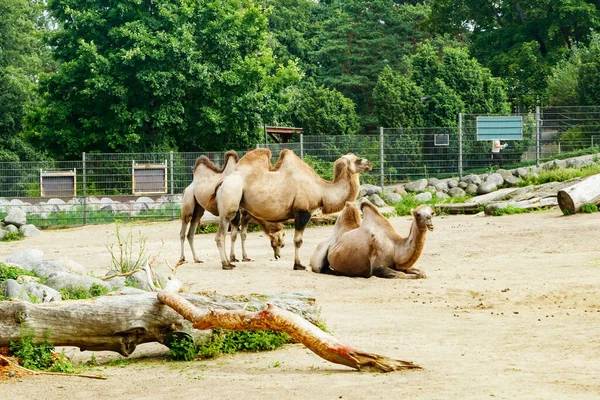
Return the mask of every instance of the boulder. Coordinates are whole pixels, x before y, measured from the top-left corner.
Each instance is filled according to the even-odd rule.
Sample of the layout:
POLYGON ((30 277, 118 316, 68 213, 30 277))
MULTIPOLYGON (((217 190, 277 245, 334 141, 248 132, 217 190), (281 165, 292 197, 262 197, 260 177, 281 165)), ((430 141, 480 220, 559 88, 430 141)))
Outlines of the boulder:
POLYGON ((19 208, 14 207, 9 210, 7 214, 4 218, 4 222, 15 226, 18 228, 21 226, 26 224, 26 212, 19 208))
POLYGON ((377 207, 384 207, 386 204, 384 200, 377 194, 373 194, 367 197, 367 198, 371 203, 377 207))
POLYGON ((383 195, 383 199, 385 203, 394 205, 402 201, 402 197, 399 193, 384 192, 383 195))
POLYGON ((471 175, 464 176, 461 180, 461 182, 465 182, 467 184, 473 184, 478 185, 482 182, 480 177, 479 176, 474 174, 469 174, 471 175))
POLYGON ((10 225, 6 225, 4 229, 5 229, 7 233, 14 233, 19 231, 19 230, 15 225, 9 224, 10 225))
POLYGON ((528 174, 528 173, 527 169, 523 168, 517 168, 516 170, 515 168, 513 175, 517 177, 523 178, 527 176, 528 174))
POLYGON ((421 202, 425 202, 430 201, 433 197, 432 193, 430 192, 423 192, 418 194, 414 197, 415 201, 421 202))
POLYGON ((38 249, 29 249, 15 252, 6 257, 5 262, 15 264, 26 270, 31 271, 36 267, 40 265, 44 262, 44 252, 38 249))
MULTIPOLYGON (((504 179, 500 173, 493 173, 486 177, 485 182, 489 182, 493 183, 496 187, 502 186, 504 183, 504 179)), ((512 176, 512 174, 509 175, 512 176)))
POLYGON ((465 188, 465 193, 472 195, 477 194, 478 192, 478 185, 476 184, 468 184, 465 188))
POLYGON ((448 183, 445 181, 438 181, 433 185, 438 192, 447 192, 449 189, 448 183))
MULTIPOLYGON (((490 193, 496 190, 497 186, 495 182, 493 181, 485 181, 480 184, 477 189, 477 194, 481 195, 490 193)), ((499 175, 498 176, 501 178, 499 175)))
POLYGON ((367 196, 369 196, 373 194, 381 194, 383 190, 380 186, 378 186, 370 184, 362 184, 359 189, 361 193, 364 193, 362 197, 367 196))
POLYGON ((16 280, 8 279, 0 283, 0 293, 4 296, 13 299, 27 301, 31 302, 31 300, 25 289, 23 285, 19 284, 16 280))
POLYGON ((515 186, 523 180, 519 177, 511 175, 512 176, 508 176, 504 179, 505 183, 509 185, 510 186, 515 186))
POLYGON ((30 224, 25 224, 27 225, 22 225, 19 229, 19 231, 24 235, 22 236, 28 237, 37 236, 41 234, 41 231, 37 229, 34 225, 30 224))
POLYGON ((417 193, 421 193, 426 188, 428 184, 428 180, 426 179, 421 179, 419 180, 413 181, 405 184, 404 187, 407 192, 417 193))
POLYGON ((439 191, 435 193, 435 197, 438 199, 442 199, 441 200, 450 198, 451 197, 447 194, 441 191, 439 191))
POLYGON ((82 288, 88 291, 94 284, 102 286, 109 290, 111 289, 111 285, 97 278, 87 276, 83 276, 76 274, 71 274, 67 273, 53 276, 47 279, 45 283, 48 286, 57 290, 64 289, 68 289, 75 290, 79 288, 82 288))
POLYGON ((454 187, 450 189, 449 188, 448 195, 451 197, 460 197, 465 196, 465 191, 462 189, 458 187, 454 187))
POLYGON ((408 194, 408 192, 403 188, 405 187, 401 186, 394 189, 394 192, 402 196, 404 196, 408 194))

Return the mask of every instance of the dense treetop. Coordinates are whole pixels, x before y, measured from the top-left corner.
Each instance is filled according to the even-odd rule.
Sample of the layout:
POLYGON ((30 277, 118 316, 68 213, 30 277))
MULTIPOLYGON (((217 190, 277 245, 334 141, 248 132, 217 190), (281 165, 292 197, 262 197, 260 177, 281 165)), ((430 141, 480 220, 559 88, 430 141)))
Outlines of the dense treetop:
POLYGON ((349 135, 373 132, 378 126, 455 126, 458 113, 506 113, 531 110, 538 105, 595 105, 600 101, 599 39, 594 33, 600 27, 599 1, 569 0, 520 1, 442 0, 407 1, 369 0, 161 0, 0 0, 0 161, 39 158, 42 152, 54 158, 79 158, 82 152, 129 152, 159 150, 198 151, 251 147, 261 140, 262 125, 300 125, 308 134, 349 135))

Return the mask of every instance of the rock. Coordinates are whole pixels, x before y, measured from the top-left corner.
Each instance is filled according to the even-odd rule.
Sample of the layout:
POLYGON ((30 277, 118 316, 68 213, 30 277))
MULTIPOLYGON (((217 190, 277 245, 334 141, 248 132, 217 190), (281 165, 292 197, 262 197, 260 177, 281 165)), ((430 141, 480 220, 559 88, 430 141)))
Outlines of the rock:
POLYGON ((451 197, 460 197, 465 196, 465 191, 462 189, 458 187, 454 187, 450 189, 449 188, 448 195, 451 197))
POLYGON ((515 186, 523 180, 519 177, 517 177, 512 175, 510 176, 509 176, 504 179, 505 183, 509 185, 510 186, 515 186))
POLYGON ((20 207, 26 205, 24 204, 26 203, 19 199, 13 199, 10 201, 10 205, 13 207, 20 207))
POLYGON ((461 182, 464 182, 468 184, 473 184, 478 185, 482 182, 480 177, 478 175, 470 174, 471 175, 464 176, 461 180, 461 182))
POLYGON ((62 301, 61 295, 58 291, 40 283, 31 282, 23 285, 29 296, 33 300, 38 300, 42 302, 62 301))
POLYGON ((68 289, 75 290, 79 288, 83 288, 88 291, 94 284, 102 286, 109 290, 111 289, 111 286, 105 282, 99 279, 91 277, 74 274, 66 273, 50 277, 45 281, 46 285, 57 290, 64 289, 68 289))
POLYGON ((44 262, 44 252, 38 249, 29 249, 15 252, 6 257, 5 262, 10 263, 16 264, 22 268, 26 270, 31 271, 36 267, 40 265, 44 262))
POLYGON ((465 190, 466 193, 472 195, 477 194, 478 190, 478 186, 477 184, 473 184, 471 183, 466 186, 464 190, 465 190))
POLYGON ((396 193, 384 192, 383 197, 383 201, 384 199, 385 203, 394 205, 401 202, 402 201, 402 197, 400 194, 396 193))
POLYGON ((4 229, 5 229, 7 233, 11 233, 18 232, 19 230, 16 226, 9 224, 10 225, 6 225, 4 229))
POLYGON ((566 165, 571 168, 582 168, 586 166, 586 162, 583 159, 579 158, 572 158, 566 160, 566 165))
MULTIPOLYGON (((496 187, 502 186, 504 184, 504 180, 501 174, 499 173, 493 173, 486 177, 485 182, 489 182, 493 183, 496 187)), ((512 176, 512 174, 509 175, 512 176)))
POLYGON ((148 197, 138 197, 140 198, 136 199, 136 203, 140 203, 149 204, 154 203, 154 200, 148 197))
POLYGON ((65 257, 61 257, 53 261, 62 267, 64 271, 65 271, 82 275, 85 275, 87 272, 85 268, 80 264, 70 259, 65 257))
POLYGON ((428 179, 428 186, 435 186, 440 180, 437 178, 433 177, 428 179))
POLYGON ((448 183, 444 181, 439 181, 433 185, 438 192, 447 192, 449 189, 448 183))
MULTIPOLYGON (((497 186, 494 181, 485 181, 480 184, 477 189, 477 194, 481 195, 490 193, 496 190, 497 186)), ((501 178, 499 175, 498 176, 501 178)))
POLYGON ((421 179, 419 180, 413 181, 405 184, 404 187, 407 192, 417 193, 421 193, 426 188, 428 184, 428 180, 426 179, 421 179))
POLYGON ((513 174, 514 175, 518 177, 523 178, 527 176, 528 174, 528 173, 527 169, 523 168, 517 168, 513 174))
POLYGON ((0 240, 1 240, 6 236, 7 232, 5 229, 0 228, 0 240))
POLYGON ((446 181, 447 184, 449 189, 451 189, 457 187, 459 183, 457 179, 451 178, 446 181))
POLYGON ((367 197, 367 198, 371 203, 377 207, 384 207, 386 204, 384 200, 377 194, 373 194, 367 197))
POLYGON ((433 186, 427 186, 424 190, 424 191, 428 191, 429 192, 434 193, 436 192, 436 188, 433 186))
POLYGON ((404 196, 408 194, 406 190, 405 190, 403 186, 399 187, 398 187, 393 191, 396 193, 402 196, 404 196))
POLYGON ((56 205, 63 205, 67 204, 61 199, 57 198, 52 198, 47 201, 47 204, 56 205))
POLYGON ((34 225, 30 224, 25 224, 27 225, 22 225, 19 229, 19 230, 25 237, 29 237, 36 236, 40 235, 41 233, 34 225))
POLYGON ((424 192, 417 194, 414 198, 415 201, 421 202, 425 202, 430 201, 433 197, 432 193, 430 192, 424 192))
POLYGON ((26 213, 22 209, 13 207, 9 210, 7 214, 4 218, 4 222, 15 226, 18 228, 21 226, 26 224, 26 213))
POLYGON ((99 211, 104 211, 110 213, 114 213, 115 211, 115 205, 111 203, 109 204, 105 204, 101 207, 100 207, 99 211))
POLYGON ((462 189, 465 189, 470 185, 465 182, 461 181, 460 181, 457 186, 462 189))
POLYGON ((113 199, 106 197, 103 198, 99 200, 100 204, 104 204, 104 205, 108 204, 112 204, 114 203, 113 199))
POLYGON ((441 191, 439 191, 435 193, 435 197, 438 199, 447 199, 451 197, 447 194, 441 191))
POLYGON ((506 177, 510 177, 514 176, 513 173, 507 170, 503 169, 499 169, 494 172, 500 174, 500 176, 504 179, 506 179, 506 177))
POLYGON ((374 185, 370 184, 362 184, 359 189, 362 194, 363 190, 365 194, 362 196, 369 196, 373 194, 377 194, 378 195, 382 193, 383 189, 379 186, 374 185))
POLYGON ((43 260, 43 262, 33 267, 32 270, 37 276, 44 278, 48 278, 60 275, 66 275, 70 272, 65 268, 58 262, 50 260, 43 260))
POLYGON ((0 292, 4 296, 13 299, 28 301, 31 301, 28 294, 23 285, 20 284, 16 281, 12 279, 8 279, 0 283, 0 292))

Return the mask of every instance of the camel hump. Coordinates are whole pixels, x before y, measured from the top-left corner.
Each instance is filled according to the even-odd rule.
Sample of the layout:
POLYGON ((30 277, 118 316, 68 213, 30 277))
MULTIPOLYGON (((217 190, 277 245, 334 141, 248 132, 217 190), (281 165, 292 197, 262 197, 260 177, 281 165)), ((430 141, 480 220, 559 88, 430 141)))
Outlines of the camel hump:
POLYGON ((270 164, 271 152, 269 149, 263 148, 259 148, 250 151, 243 156, 239 161, 238 165, 242 166, 245 165, 251 165, 255 164, 265 166, 266 168, 270 168, 270 164))
POLYGON ((224 155, 224 164, 225 166, 228 162, 231 157, 236 164, 239 160, 239 157, 237 152, 234 150, 228 150, 224 155))
POLYGON ((275 165, 272 169, 273 170, 279 170, 283 163, 291 158, 295 158, 299 160, 299 158, 292 150, 288 149, 283 149, 280 153, 277 161, 275 165))
POLYGON ((379 212, 376 207, 371 202, 367 200, 363 200, 360 205, 360 208, 363 213, 364 213, 367 211, 371 211, 375 212, 379 214, 379 212))

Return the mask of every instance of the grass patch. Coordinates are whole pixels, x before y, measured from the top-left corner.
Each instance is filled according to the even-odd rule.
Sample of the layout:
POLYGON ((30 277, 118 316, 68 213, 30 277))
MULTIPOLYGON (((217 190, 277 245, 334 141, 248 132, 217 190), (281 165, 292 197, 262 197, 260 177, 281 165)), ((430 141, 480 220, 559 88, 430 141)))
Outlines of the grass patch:
POLYGON ((5 264, 0 262, 0 282, 10 279, 16 280, 20 276, 26 275, 29 276, 38 276, 32 272, 16 266, 9 266, 5 264))
POLYGON ((529 176, 523 179, 517 186, 522 187, 533 185, 537 185, 552 182, 561 182, 580 177, 585 177, 600 173, 600 164, 595 164, 581 168, 563 168, 548 170, 544 170, 539 173, 537 178, 529 176))
POLYGON ((55 347, 48 340, 48 331, 44 334, 44 338, 40 343, 36 343, 33 330, 22 327, 19 341, 9 341, 9 350, 13 356, 19 359, 19 362, 23 367, 34 370, 42 370, 54 372, 71 373, 77 373, 72 362, 66 355, 64 350, 58 354, 55 353, 55 347))
POLYGON ((203 359, 214 358, 223 354, 233 354, 240 351, 253 352, 272 350, 276 349, 291 341, 290 336, 284 333, 267 330, 259 331, 235 331, 223 329, 214 329, 211 338, 205 343, 196 343, 191 339, 185 337, 180 340, 174 340, 170 348, 170 353, 173 359, 181 361, 190 361, 198 357, 203 359))
POLYGON ((585 204, 581 206, 580 212, 585 213, 591 213, 598 212, 598 206, 597 206, 594 204, 585 204))
POLYGON ((108 294, 110 290, 101 285, 97 284, 93 284, 89 290, 83 287, 71 288, 65 288, 58 290, 63 300, 70 300, 87 299, 96 297, 108 294))
POLYGON ((518 214, 527 213, 533 210, 534 209, 525 209, 517 207, 511 206, 507 206, 507 207, 494 210, 492 213, 493 216, 511 215, 518 214))
POLYGON ((6 232, 6 234, 2 240, 0 241, 5 242, 18 241, 23 239, 25 238, 23 234, 21 232, 17 231, 13 232, 6 232))
POLYGON ((411 215, 411 210, 422 204, 426 204, 430 206, 435 210, 436 214, 441 215, 446 212, 436 207, 437 204, 457 204, 466 202, 471 196, 467 196, 451 197, 447 199, 438 199, 434 197, 430 200, 425 202, 417 201, 415 198, 415 194, 409 193, 411 194, 404 195, 401 202, 400 202, 395 205, 395 209, 396 215, 400 216, 404 216, 411 215))

